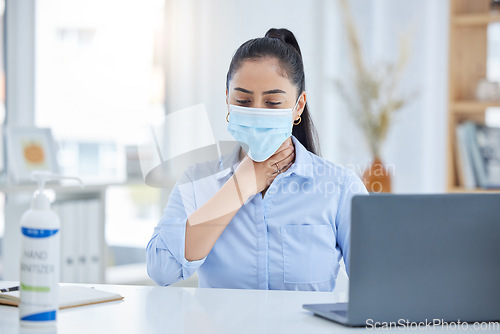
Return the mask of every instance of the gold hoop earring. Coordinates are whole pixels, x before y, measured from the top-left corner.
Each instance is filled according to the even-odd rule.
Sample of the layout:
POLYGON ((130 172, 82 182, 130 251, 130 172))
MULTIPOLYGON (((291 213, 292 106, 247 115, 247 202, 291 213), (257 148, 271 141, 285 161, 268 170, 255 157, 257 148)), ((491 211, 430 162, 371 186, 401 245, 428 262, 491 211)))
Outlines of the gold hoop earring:
POLYGON ((297 125, 301 123, 301 116, 299 116, 299 118, 292 123, 295 125, 297 125), (298 122, 295 121, 299 120, 298 121, 298 122))
POLYGON ((229 114, 229 111, 226 116, 226 121, 229 122, 228 118, 229 114))

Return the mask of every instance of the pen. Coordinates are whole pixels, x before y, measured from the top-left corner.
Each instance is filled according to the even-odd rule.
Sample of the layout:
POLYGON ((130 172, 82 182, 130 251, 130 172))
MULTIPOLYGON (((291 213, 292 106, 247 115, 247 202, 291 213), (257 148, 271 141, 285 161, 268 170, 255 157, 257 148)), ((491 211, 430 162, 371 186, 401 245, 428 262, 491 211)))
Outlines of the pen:
POLYGON ((12 287, 0 289, 0 292, 4 293, 3 292, 17 291, 19 290, 19 286, 16 286, 12 287))

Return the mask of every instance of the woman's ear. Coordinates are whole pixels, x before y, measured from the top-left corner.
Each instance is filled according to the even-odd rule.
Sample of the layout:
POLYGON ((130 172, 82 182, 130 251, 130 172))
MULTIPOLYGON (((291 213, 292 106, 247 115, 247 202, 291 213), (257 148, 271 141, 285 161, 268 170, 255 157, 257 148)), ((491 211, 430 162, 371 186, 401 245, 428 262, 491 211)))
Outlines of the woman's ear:
POLYGON ((306 105, 306 101, 307 99, 305 90, 304 92, 302 92, 299 98, 299 100, 297 104, 297 107, 294 113, 293 118, 294 120, 301 116, 302 113, 306 105))

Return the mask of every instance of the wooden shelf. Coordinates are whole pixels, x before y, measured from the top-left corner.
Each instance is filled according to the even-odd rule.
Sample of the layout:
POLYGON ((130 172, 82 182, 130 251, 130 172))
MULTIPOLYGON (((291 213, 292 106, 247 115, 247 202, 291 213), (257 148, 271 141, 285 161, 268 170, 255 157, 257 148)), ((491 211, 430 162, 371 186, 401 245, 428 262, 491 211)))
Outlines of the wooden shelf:
POLYGON ((455 16, 452 21, 455 25, 464 26, 470 26, 487 25, 496 22, 500 22, 500 11, 495 13, 470 14, 463 14, 455 16))
POLYGON ((499 193, 500 189, 467 189, 461 183, 463 178, 458 152, 456 133, 457 124, 467 121, 479 123, 485 123, 486 109, 500 107, 500 101, 477 101, 471 97, 475 95, 478 81, 487 76, 488 40, 488 30, 490 24, 500 21, 500 11, 491 11, 491 0, 449 0, 450 17, 449 24, 449 49, 448 56, 449 62, 448 85, 450 98, 448 108, 448 140, 446 153, 447 157, 447 191, 455 193, 459 192, 466 193, 488 193, 492 192, 499 193))
POLYGON ((481 188, 469 189, 461 187, 453 187, 449 189, 448 188, 448 192, 453 193, 500 193, 500 188, 498 189, 487 189, 481 188))
POLYGON ((482 113, 488 108, 492 107, 496 107, 500 108, 500 101, 486 101, 488 102, 469 100, 462 100, 460 101, 455 101, 451 103, 450 107, 453 111, 463 113, 478 113, 476 112, 482 113))

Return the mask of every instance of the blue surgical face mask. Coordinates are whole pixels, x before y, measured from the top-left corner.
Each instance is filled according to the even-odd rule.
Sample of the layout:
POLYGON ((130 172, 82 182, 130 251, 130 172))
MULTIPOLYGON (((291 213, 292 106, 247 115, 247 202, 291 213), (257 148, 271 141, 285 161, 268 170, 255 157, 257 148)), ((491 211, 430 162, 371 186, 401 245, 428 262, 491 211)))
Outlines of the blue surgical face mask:
POLYGON ((293 109, 272 109, 243 107, 230 104, 229 109, 228 131, 240 144, 252 160, 259 162, 267 160, 270 156, 274 154, 287 138, 291 136, 293 124, 292 115, 298 103, 298 99, 293 109))

